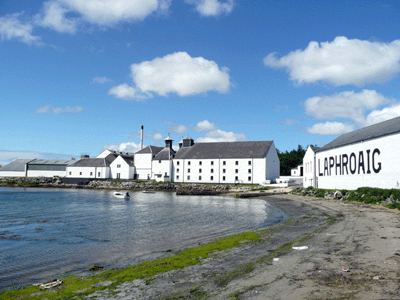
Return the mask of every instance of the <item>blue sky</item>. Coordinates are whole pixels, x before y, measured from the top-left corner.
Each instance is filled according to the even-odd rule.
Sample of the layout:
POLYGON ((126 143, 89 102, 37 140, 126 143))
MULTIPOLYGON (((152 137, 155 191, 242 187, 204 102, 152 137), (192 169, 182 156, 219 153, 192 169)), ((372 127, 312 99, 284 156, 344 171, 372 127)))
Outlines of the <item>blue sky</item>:
POLYGON ((253 140, 274 140, 276 147, 282 151, 312 144, 323 145, 343 133, 400 115, 400 2, 396 0, 379 1, 282 1, 207 0, 22 0, 18 1, 2 1, 0 5, 0 126, 0 165, 17 158, 67 158, 85 153, 95 156, 106 148, 134 152, 139 149, 141 124, 145 129, 145 145, 162 145, 169 132, 176 144, 188 134, 197 142, 253 140))

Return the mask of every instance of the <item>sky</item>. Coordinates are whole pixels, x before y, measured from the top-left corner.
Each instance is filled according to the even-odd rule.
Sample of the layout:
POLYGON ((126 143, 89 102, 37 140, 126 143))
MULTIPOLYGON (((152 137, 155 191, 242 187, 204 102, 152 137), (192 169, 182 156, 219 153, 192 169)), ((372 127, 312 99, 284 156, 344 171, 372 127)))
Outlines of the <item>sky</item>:
POLYGON ((197 142, 273 140, 279 151, 295 149, 299 145, 324 145, 344 133, 395 117, 400 116, 400 0, 326 1, 192 0, 20 0, 0 2, 0 164, 5 164, 17 158, 43 158, 54 159, 79 158, 81 154, 99 155, 105 148, 133 153, 140 149, 140 126, 144 126, 144 145, 162 146, 169 133, 175 144, 188 135, 197 142))

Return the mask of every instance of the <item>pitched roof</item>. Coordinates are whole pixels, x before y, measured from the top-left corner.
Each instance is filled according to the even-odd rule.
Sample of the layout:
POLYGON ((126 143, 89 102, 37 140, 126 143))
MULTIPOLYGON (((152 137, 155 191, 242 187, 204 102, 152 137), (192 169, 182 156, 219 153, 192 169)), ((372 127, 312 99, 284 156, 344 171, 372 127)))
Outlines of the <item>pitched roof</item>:
POLYGON ((76 161, 77 160, 55 160, 41 159, 37 159, 33 161, 28 163, 30 165, 68 165, 76 161))
POLYGON ((128 156, 130 157, 125 156, 121 156, 124 161, 130 166, 134 166, 134 157, 128 156))
POLYGON ((265 158, 273 142, 274 141, 244 141, 240 142, 228 142, 206 143, 197 143, 190 147, 184 148, 179 149, 176 154, 175 159, 201 159, 246 158, 265 158))
POLYGON ((153 160, 169 160, 173 158, 175 154, 175 151, 173 149, 167 148, 165 148, 157 154, 154 158, 153 160))
POLYGON ((115 160, 116 157, 112 154, 111 154, 104 158, 87 158, 81 159, 69 165, 68 167, 109 167, 111 163, 115 160))
POLYGON ((0 168, 0 171, 25 171, 26 164, 30 162, 36 160, 34 159, 15 159, 15 160, 8 164, 0 168))
POLYGON ((334 148, 336 148, 376 138, 400 132, 400 117, 396 117, 396 118, 362 128, 342 135, 335 139, 321 148, 316 151, 318 152, 325 151, 334 148))
POLYGON ((140 154, 149 153, 156 154, 160 152, 160 151, 164 149, 163 147, 159 147, 150 145, 151 146, 148 146, 136 152, 135 154, 140 154))

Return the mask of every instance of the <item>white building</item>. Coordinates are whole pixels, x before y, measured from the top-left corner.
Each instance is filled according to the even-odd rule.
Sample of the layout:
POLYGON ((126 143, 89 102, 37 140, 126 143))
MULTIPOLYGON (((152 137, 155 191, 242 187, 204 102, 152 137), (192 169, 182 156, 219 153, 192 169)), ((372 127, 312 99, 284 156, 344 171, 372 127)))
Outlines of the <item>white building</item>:
POLYGON ((66 177, 66 170, 67 166, 76 161, 74 160, 58 160, 36 159, 17 159, 7 165, 0 168, 0 177, 52 177, 56 176, 61 177, 66 177))
POLYGON ((291 176, 295 177, 299 177, 303 176, 303 166, 302 164, 296 167, 291 169, 291 176))
POLYGON ((279 177, 280 164, 276 149, 273 141, 256 141, 234 142, 200 143, 194 144, 193 139, 187 137, 179 143, 180 148, 173 159, 173 181, 185 183, 225 183, 258 184, 267 180, 274 180, 279 177))
POLYGON ((134 158, 136 171, 136 178, 145 180, 150 179, 153 177, 153 170, 152 161, 159 152, 163 150, 163 148, 161 147, 152 146, 150 145, 138 151, 134 154, 134 158))
POLYGON ((152 160, 152 174, 151 178, 159 182, 160 181, 166 182, 173 181, 172 178, 173 159, 175 155, 175 152, 172 147, 173 140, 168 136, 165 140, 165 148, 158 152, 152 160))
POLYGON ((392 119, 351 132, 342 135, 336 139, 319 149, 314 150, 309 147, 303 160, 303 164, 306 170, 304 177, 304 187, 311 186, 326 189, 348 189, 353 190, 361 187, 396 188, 400 188, 400 174, 399 170, 400 162, 400 157, 397 152, 400 145, 400 117, 392 119))

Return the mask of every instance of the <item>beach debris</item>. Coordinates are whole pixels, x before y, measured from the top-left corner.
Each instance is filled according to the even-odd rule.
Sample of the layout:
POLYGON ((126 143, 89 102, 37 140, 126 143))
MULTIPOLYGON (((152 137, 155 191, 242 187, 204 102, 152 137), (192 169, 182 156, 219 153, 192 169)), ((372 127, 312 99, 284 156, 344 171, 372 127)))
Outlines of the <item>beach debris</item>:
POLYGON ((33 286, 37 286, 41 289, 48 289, 56 287, 62 284, 63 283, 62 281, 58 279, 54 279, 54 280, 47 282, 43 283, 33 284, 33 286))
POLYGON ((279 261, 279 258, 273 258, 273 261, 279 261))
POLYGON ((95 271, 102 270, 104 267, 100 265, 93 265, 89 267, 89 271, 95 271))
POLYGON ((374 280, 378 280, 382 279, 382 276, 376 275, 378 276, 374 276, 373 279, 374 280))
POLYGON ((349 272, 349 270, 350 272, 349 267, 342 267, 342 271, 345 272, 349 272))
POLYGON ((305 250, 309 248, 308 246, 294 246, 296 247, 292 247, 292 249, 297 250, 305 250))

